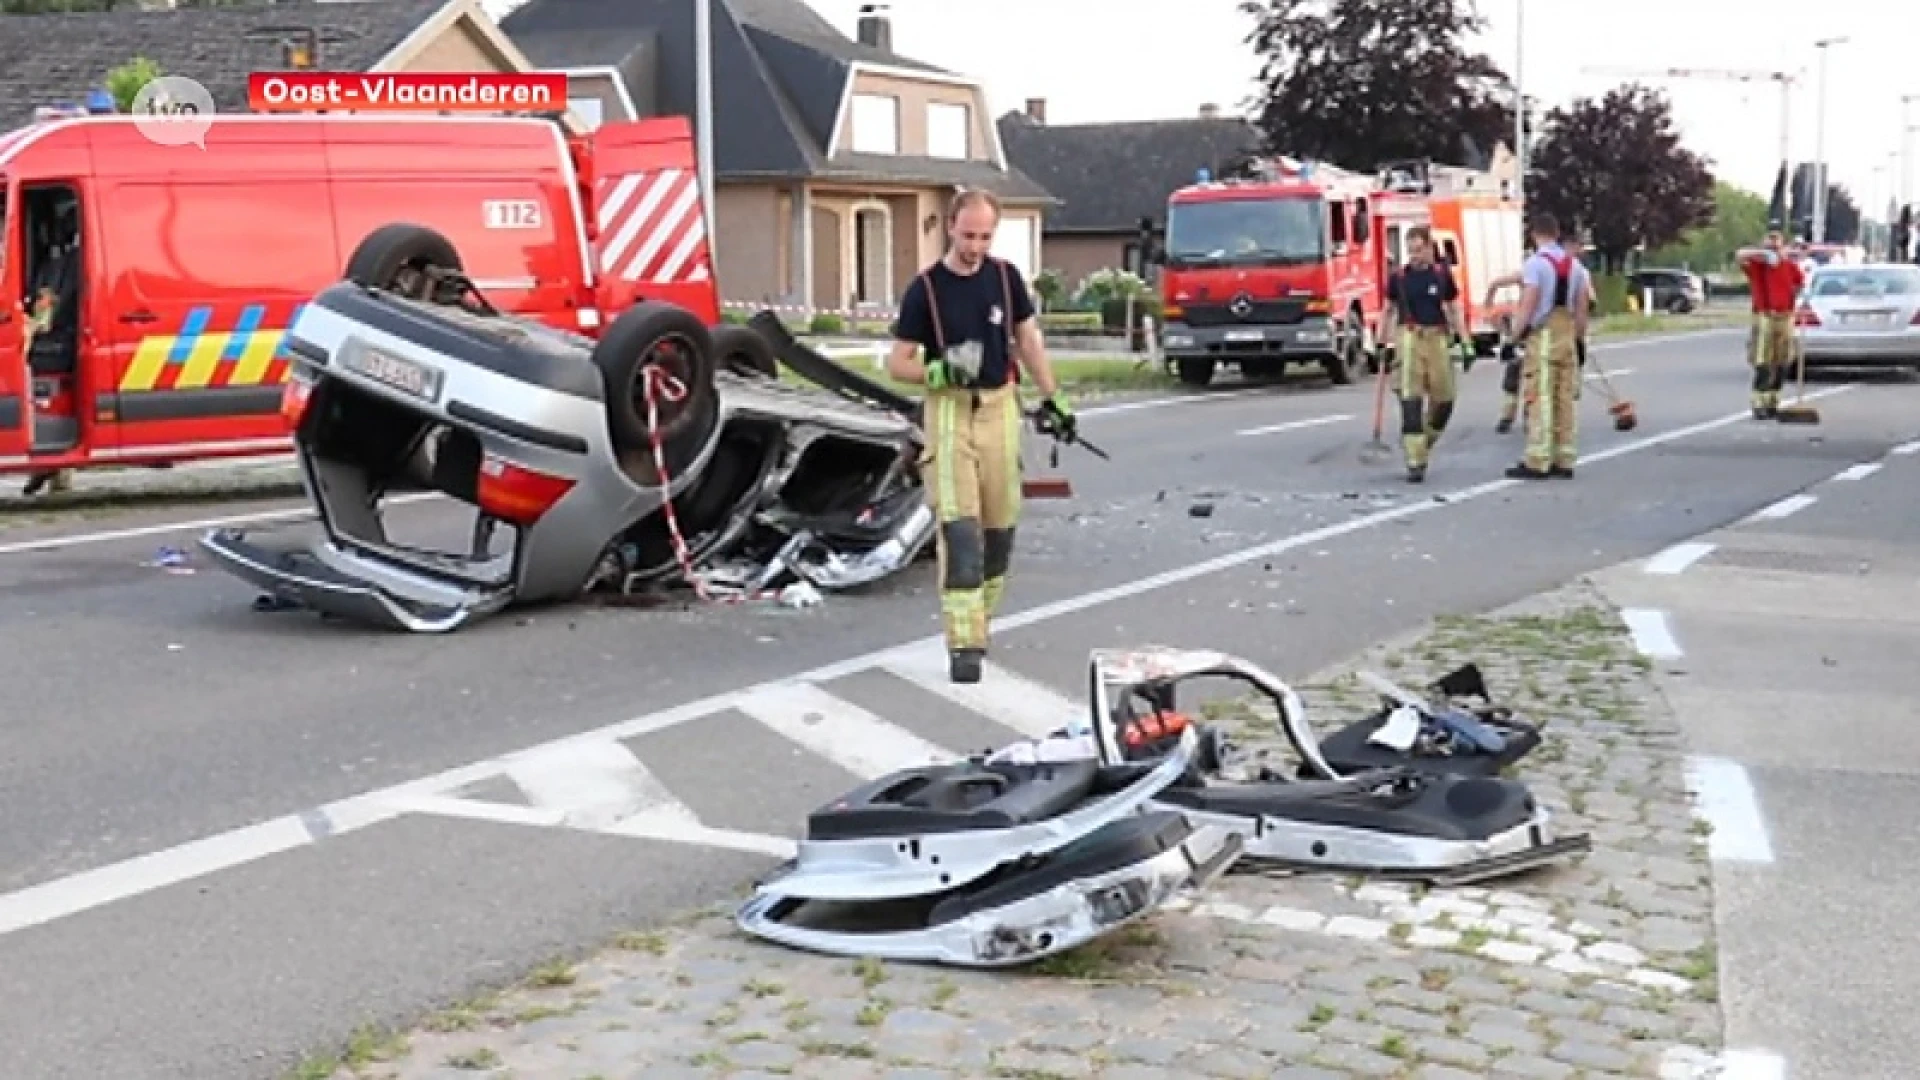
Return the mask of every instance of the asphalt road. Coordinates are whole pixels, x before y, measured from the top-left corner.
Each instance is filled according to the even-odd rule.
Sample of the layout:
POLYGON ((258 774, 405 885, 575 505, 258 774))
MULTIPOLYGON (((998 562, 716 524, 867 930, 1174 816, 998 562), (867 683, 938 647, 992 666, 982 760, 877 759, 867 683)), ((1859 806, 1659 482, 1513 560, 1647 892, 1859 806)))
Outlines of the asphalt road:
POLYGON ((1823 386, 1818 428, 1746 420, 1738 333, 1598 350, 1639 410, 1639 431, 1614 433, 1594 392, 1581 409, 1588 460, 1574 481, 1499 482, 1520 438, 1493 434, 1498 365, 1477 366, 1424 488, 1403 484, 1396 461, 1366 465, 1371 386, 1223 393, 1088 416, 1082 430, 1115 454, 1111 464, 1069 452, 1076 499, 1030 505, 989 691, 1017 706, 996 722, 914 681, 938 656, 908 649, 937 631, 926 569, 869 597, 830 597, 821 608, 552 609, 439 638, 409 638, 324 625, 302 614, 255 614, 244 585, 211 569, 184 575, 145 565, 160 544, 186 546, 167 524, 209 514, 155 510, 82 528, 132 533, 79 539, 47 524, 0 533, 0 672, 9 694, 0 727, 0 1076, 218 1080, 269 1076, 367 1022, 397 1022, 616 931, 737 894, 811 808, 844 790, 892 750, 982 748, 1051 721, 1083 682, 1086 649, 1147 641, 1219 647, 1297 677, 1439 613, 1486 609, 1723 524, 1920 433, 1920 388, 1903 379, 1823 386), (606 824, 645 805, 653 839, 613 834, 606 824), (740 691, 793 675, 798 684, 742 697, 740 691))

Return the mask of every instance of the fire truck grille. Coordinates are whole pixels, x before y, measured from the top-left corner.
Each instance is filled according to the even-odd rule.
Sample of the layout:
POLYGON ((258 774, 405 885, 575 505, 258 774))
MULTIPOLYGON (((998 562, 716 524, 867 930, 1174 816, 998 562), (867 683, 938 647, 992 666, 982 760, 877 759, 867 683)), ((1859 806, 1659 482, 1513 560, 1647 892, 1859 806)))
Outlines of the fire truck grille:
POLYGON ((1185 305, 1185 322, 1192 327, 1213 327, 1246 323, 1270 325, 1298 324, 1305 316, 1305 302, 1297 300, 1265 300, 1253 302, 1244 317, 1237 315, 1225 304, 1211 305, 1185 305))

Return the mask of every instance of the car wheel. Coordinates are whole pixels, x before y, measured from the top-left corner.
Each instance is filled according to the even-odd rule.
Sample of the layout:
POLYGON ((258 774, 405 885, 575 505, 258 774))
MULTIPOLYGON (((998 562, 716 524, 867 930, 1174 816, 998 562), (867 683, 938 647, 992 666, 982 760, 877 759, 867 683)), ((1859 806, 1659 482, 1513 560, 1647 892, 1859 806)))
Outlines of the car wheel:
POLYGON ((703 444, 718 419, 714 381, 714 346, 709 329, 692 313, 675 305, 642 301, 622 313, 610 324, 593 349, 592 359, 602 374, 612 439, 621 450, 649 449, 655 437, 676 441, 687 439, 703 444), (647 371, 656 370, 685 390, 677 400, 656 399, 657 427, 649 423, 647 371))
POLYGON ((710 331, 716 365, 721 369, 744 375, 760 375, 770 378, 778 377, 778 368, 772 345, 762 334, 750 326, 720 325, 710 331))
POLYGON ((424 272, 430 269, 463 271, 463 264, 453 243, 435 230, 407 223, 396 223, 383 226, 364 237, 347 262, 344 278, 364 287, 378 289, 421 300, 431 299, 432 279, 424 272))

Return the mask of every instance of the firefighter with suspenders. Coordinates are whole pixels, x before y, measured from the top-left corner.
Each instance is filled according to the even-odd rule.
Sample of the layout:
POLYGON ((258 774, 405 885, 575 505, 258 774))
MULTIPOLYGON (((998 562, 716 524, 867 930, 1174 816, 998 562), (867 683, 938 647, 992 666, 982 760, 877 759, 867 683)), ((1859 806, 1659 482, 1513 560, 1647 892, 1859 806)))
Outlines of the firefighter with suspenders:
POLYGON ((896 380, 924 385, 923 419, 927 448, 920 465, 937 519, 936 547, 943 628, 949 654, 949 678, 956 683, 977 683, 982 679, 990 622, 1004 594, 1023 494, 1019 459, 1023 417, 1017 390, 1021 366, 1042 394, 1039 421, 1071 442, 1076 430, 1076 419, 1050 368, 1029 287, 1018 269, 988 253, 1001 216, 998 198, 983 190, 964 190, 953 199, 947 214, 949 252, 915 278, 902 296, 886 368, 896 380))
POLYGON ((1414 227, 1406 236, 1408 259, 1389 279, 1381 335, 1383 341, 1395 342, 1394 361, 1398 368, 1398 390, 1402 411, 1402 437, 1409 483, 1424 482, 1432 445, 1446 429, 1455 405, 1457 382, 1453 368, 1453 353, 1460 353, 1464 367, 1471 367, 1472 357, 1466 338, 1458 288, 1449 265, 1434 259, 1431 233, 1424 227, 1414 227))
POLYGON ((1522 268, 1523 292, 1515 318, 1519 343, 1526 345, 1522 395, 1531 403, 1526 422, 1527 442, 1523 460, 1505 471, 1508 478, 1525 479, 1573 476, 1576 462, 1577 407, 1576 400, 1592 293, 1590 273, 1560 242, 1560 227, 1555 216, 1543 212, 1534 218, 1531 230, 1536 248, 1522 268))

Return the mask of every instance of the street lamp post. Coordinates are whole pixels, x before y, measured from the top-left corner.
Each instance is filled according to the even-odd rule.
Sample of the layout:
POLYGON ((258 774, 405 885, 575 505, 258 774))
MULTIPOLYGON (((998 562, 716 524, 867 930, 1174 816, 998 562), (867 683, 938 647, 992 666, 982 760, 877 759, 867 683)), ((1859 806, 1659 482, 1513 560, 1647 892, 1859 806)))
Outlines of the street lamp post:
POLYGON ((1814 243, 1825 243, 1828 200, 1827 170, 1824 149, 1824 132, 1826 113, 1826 85, 1828 49, 1833 45, 1845 43, 1850 39, 1844 36, 1827 38, 1814 42, 1815 48, 1819 50, 1819 62, 1816 113, 1815 166, 1812 233, 1814 243))
POLYGON ((1516 199, 1524 209, 1528 164, 1526 104, 1523 75, 1525 41, 1524 32, 1524 11, 1526 0, 1515 0, 1516 16, 1515 28, 1516 46, 1514 89, 1515 113, 1515 142, 1514 151, 1516 175, 1514 190, 1516 199))
POLYGON ((1920 93, 1903 95, 1900 99, 1901 111, 1898 150, 1900 157, 1900 168, 1894 200, 1898 207, 1906 207, 1910 198, 1911 176, 1911 150, 1910 143, 1913 126, 1908 115, 1911 104, 1920 100, 1920 93))
POLYGON ((703 223, 711 274, 718 281, 717 248, 714 229, 713 98, 712 43, 712 0, 693 0, 695 11, 694 27, 696 80, 696 135, 698 182, 701 190, 703 223))

